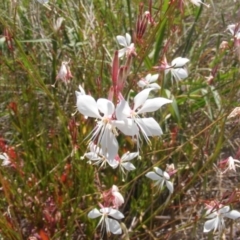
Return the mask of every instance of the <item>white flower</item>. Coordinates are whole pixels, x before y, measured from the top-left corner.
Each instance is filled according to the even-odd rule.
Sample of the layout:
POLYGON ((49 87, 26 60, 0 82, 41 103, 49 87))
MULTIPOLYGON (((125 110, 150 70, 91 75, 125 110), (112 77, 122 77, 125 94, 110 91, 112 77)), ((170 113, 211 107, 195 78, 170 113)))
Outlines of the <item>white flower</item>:
POLYGON ((117 130, 113 124, 115 120, 112 120, 112 116, 115 110, 115 108, 112 102, 106 99, 102 98, 98 99, 96 103, 95 99, 89 95, 77 94, 77 108, 79 112, 85 116, 91 117, 93 118, 97 118, 97 124, 92 132, 91 140, 93 141, 97 138, 97 143, 102 150, 104 155, 108 155, 108 159, 114 159, 118 152, 118 143, 116 139, 117 134, 117 130))
POLYGON ((63 61, 56 77, 56 80, 54 84, 50 86, 55 87, 56 84, 59 79, 63 81, 66 85, 67 84, 69 83, 71 78, 73 77, 71 73, 69 65, 70 61, 71 60, 67 61, 69 62, 63 61))
MULTIPOLYGON (((82 95, 86 95, 85 91, 79 83, 79 90, 81 91, 75 91, 76 98, 77 97, 82 95)), ((84 118, 87 119, 88 119, 88 116, 85 115, 84 118)))
POLYGON ((116 114, 117 120, 121 120, 121 122, 116 121, 114 124, 126 135, 131 136, 137 136, 137 140, 139 140, 139 128, 142 133, 146 141, 150 144, 150 140, 149 140, 148 136, 158 136, 162 135, 162 130, 159 125, 153 117, 145 118, 147 117, 140 118, 139 115, 149 112, 153 112, 157 110, 164 105, 172 102, 172 100, 160 97, 148 99, 149 94, 154 88, 147 88, 138 93, 134 98, 134 105, 132 110, 126 100, 122 99, 116 107, 116 114))
POLYGON ((2 164, 0 165, 5 166, 9 166, 11 163, 9 156, 8 157, 7 153, 2 153, 4 154, 0 154, 0 159, 3 160, 2 164))
POLYGON ((58 17, 56 21, 54 22, 53 27, 54 30, 57 31, 59 30, 61 26, 63 21, 64 21, 64 18, 62 17, 58 17))
POLYGON ((184 79, 188 77, 188 73, 185 67, 185 65, 188 61, 189 63, 189 59, 180 57, 176 57, 171 63, 171 65, 166 64, 165 74, 168 74, 170 71, 172 76, 173 77, 178 81, 184 79))
POLYGON ((211 218, 211 220, 207 220, 204 225, 204 232, 208 232, 212 230, 214 230, 214 232, 217 230, 221 231, 225 228, 224 219, 222 218, 226 217, 234 220, 240 217, 240 212, 233 210, 230 211, 230 207, 228 206, 224 206, 223 208, 217 209, 211 208, 207 210, 206 215, 207 215, 206 218, 211 218))
POLYGON ((85 91, 79 83, 79 90, 81 91, 75 91, 76 98, 77 97, 80 95, 86 95, 85 91))
POLYGON ((103 192, 102 195, 104 203, 104 206, 110 207, 111 206, 116 209, 117 209, 124 203, 124 199, 122 195, 119 191, 118 187, 115 185, 113 185, 111 189, 108 190, 103 192))
POLYGON ((119 166, 120 170, 124 173, 125 173, 125 170, 130 171, 134 170, 136 169, 134 165, 133 164, 128 161, 130 161, 137 157, 140 154, 137 152, 132 152, 134 153, 127 152, 123 154, 121 158, 119 156, 115 157, 116 163, 117 161, 117 166, 115 167, 119 166))
POLYGON ((130 34, 126 33, 126 37, 118 35, 117 37, 116 37, 119 44, 120 45, 124 47, 125 48, 123 48, 118 51, 118 55, 119 57, 123 57, 125 53, 127 57, 131 55, 136 55, 134 43, 131 43, 131 38, 130 34))
POLYGON ((103 207, 99 210, 96 208, 92 210, 88 213, 88 217, 92 219, 94 219, 101 216, 101 218, 97 226, 101 225, 101 231, 102 231, 105 224, 107 234, 111 233, 116 234, 122 234, 122 230, 120 225, 119 222, 117 220, 119 220, 125 217, 124 216, 120 211, 119 211, 115 209, 109 208, 106 207, 106 208, 103 207), (109 215, 112 218, 108 218, 109 215), (118 219, 116 220, 114 219, 118 219))
POLYGON ((190 0, 194 5, 199 6, 202 4, 203 5, 209 8, 211 6, 205 3, 201 0, 190 0))
POLYGON ((160 86, 156 83, 154 82, 157 81, 157 80, 159 76, 159 74, 155 74, 153 75, 149 74, 144 78, 142 79, 137 83, 139 87, 144 88, 148 87, 156 89, 160 89, 160 86))
POLYGON ((91 162, 95 162, 92 164, 96 165, 100 165, 100 167, 105 167, 106 163, 108 163, 111 167, 116 168, 118 164, 118 162, 117 161, 113 159, 114 160, 109 159, 108 154, 107 152, 102 151, 102 149, 100 148, 92 142, 90 142, 89 145, 90 152, 84 154, 84 156, 90 160, 91 162))
POLYGON ((59 79, 61 79, 63 82, 68 83, 69 81, 72 77, 71 70, 70 72, 70 67, 68 65, 70 61, 66 62, 67 61, 63 61, 60 68, 56 78, 56 80, 59 79))
POLYGON ((220 162, 221 165, 224 164, 228 167, 221 173, 224 173, 228 171, 231 171, 232 170, 236 172, 236 167, 240 167, 240 161, 236 159, 235 159, 230 156, 230 157, 227 158, 227 159, 220 162))
POLYGON ((156 181, 154 185, 154 186, 158 186, 161 189, 163 186, 165 182, 167 187, 169 189, 170 193, 173 193, 174 187, 173 189, 173 184, 170 180, 169 182, 170 177, 168 173, 164 171, 163 171, 159 168, 158 167, 154 167, 155 172, 148 172, 145 176, 149 178, 154 181, 156 181))
POLYGON ((229 31, 233 37, 237 38, 235 39, 240 39, 240 25, 238 24, 231 24, 227 26, 227 30, 229 30, 229 31))
POLYGON ((122 195, 119 191, 118 187, 115 185, 113 185, 112 188, 112 192, 113 198, 112 203, 113 201, 113 207, 118 209, 124 202, 124 199, 122 195))

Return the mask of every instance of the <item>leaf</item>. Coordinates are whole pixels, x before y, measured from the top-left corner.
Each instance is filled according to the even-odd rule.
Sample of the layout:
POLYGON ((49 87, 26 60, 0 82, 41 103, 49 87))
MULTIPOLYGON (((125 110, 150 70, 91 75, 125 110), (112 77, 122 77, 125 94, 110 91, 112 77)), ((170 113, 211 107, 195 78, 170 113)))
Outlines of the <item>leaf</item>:
POLYGON ((32 39, 30 40, 21 40, 18 42, 27 43, 37 43, 46 42, 50 42, 53 40, 51 39, 32 39))
POLYGON ((175 116, 178 122, 180 122, 180 115, 177 102, 175 98, 169 90, 165 89, 165 91, 164 89, 166 97, 172 100, 172 104, 171 105, 175 116))
POLYGON ((159 54, 162 49, 162 45, 164 38, 165 35, 164 34, 166 27, 166 21, 167 23, 166 19, 168 18, 165 18, 162 23, 160 29, 158 33, 158 36, 156 36, 157 40, 156 41, 156 45, 154 54, 154 58, 153 61, 155 65, 158 62, 159 58, 159 54))

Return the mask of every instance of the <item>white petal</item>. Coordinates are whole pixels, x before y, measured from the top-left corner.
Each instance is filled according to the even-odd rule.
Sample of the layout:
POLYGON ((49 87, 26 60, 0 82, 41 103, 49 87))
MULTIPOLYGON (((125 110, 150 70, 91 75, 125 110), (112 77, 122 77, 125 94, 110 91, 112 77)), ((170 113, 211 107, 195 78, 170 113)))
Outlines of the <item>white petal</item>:
POLYGON ((148 85, 150 86, 148 87, 156 89, 161 89, 161 87, 156 83, 152 83, 148 85))
POLYGON ((9 160, 9 158, 7 154, 5 153, 1 154, 0 155, 0 159, 5 160, 9 160))
MULTIPOLYGON (((151 74, 147 74, 145 78, 145 81, 150 82, 151 80, 152 75, 151 74)), ((157 73, 157 75, 158 75, 158 74, 157 73)))
POLYGON ((88 95, 78 95, 77 100, 77 108, 80 113, 89 117, 97 118, 101 118, 100 114, 99 113, 97 104, 95 100, 92 96, 88 95))
POLYGON ((99 210, 95 208, 96 209, 91 210, 88 214, 88 217, 92 219, 96 218, 102 215, 99 210))
POLYGON ((224 206, 223 208, 219 209, 219 213, 224 214, 229 212, 230 211, 230 207, 228 206, 224 206))
POLYGON ((212 211, 211 213, 212 209, 208 209, 210 210, 207 210, 206 214, 206 218, 215 218, 218 214, 217 210, 213 212, 212 211))
POLYGON ((126 39, 127 45, 128 47, 131 43, 131 38, 130 34, 126 33, 126 39))
POLYGON ((164 175, 164 172, 159 168, 158 167, 154 167, 155 172, 160 176, 161 176, 161 179, 164 175))
POLYGON ((114 169, 118 167, 119 163, 119 162, 114 159, 112 160, 107 160, 108 164, 114 169))
POLYGON ((144 135, 149 136, 161 136, 163 132, 159 125, 156 121, 155 119, 151 118, 141 118, 137 119, 136 120, 136 121, 141 130, 144 135))
POLYGON ((101 112, 105 115, 103 116, 112 116, 112 115, 114 112, 114 104, 110 101, 107 99, 101 98, 97 100, 97 104, 98 108, 100 111, 101 112))
POLYGON ((175 68, 183 67, 188 61, 189 63, 189 59, 180 57, 175 58, 172 62, 171 65, 171 66, 175 68))
POLYGON ((117 191, 113 192, 112 191, 112 195, 114 196, 114 205, 117 207, 121 206, 124 202, 124 198, 123 198, 122 194, 117 191))
POLYGON ((143 88, 147 86, 146 82, 142 80, 141 80, 136 84, 140 87, 143 88))
POLYGON ((124 215, 118 210, 114 209, 110 209, 110 211, 108 215, 116 219, 120 219, 124 218, 124 215))
MULTIPOLYGON (((153 76, 152 74, 149 80, 150 83, 157 81, 157 80, 159 76, 159 74, 154 74, 153 76)), ((146 76, 146 78, 147 78, 147 77, 146 76)))
POLYGON ((236 26, 235 24, 230 24, 229 26, 228 24, 227 31, 228 29, 233 36, 234 34, 234 33, 236 26))
POLYGON ((115 136, 112 132, 110 128, 107 126, 111 124, 107 124, 103 133, 100 140, 100 144, 104 155, 108 157, 110 159, 114 159, 116 156, 118 152, 118 147, 119 149, 118 143, 115 136))
POLYGON ((119 188, 115 185, 113 185, 112 188, 112 192, 119 192, 119 188))
POLYGON ((123 120, 127 118, 128 117, 130 117, 131 109, 129 106, 128 102, 123 99, 124 100, 121 100, 118 104, 116 108, 116 118, 119 120, 123 120))
POLYGON ((122 163, 124 161, 129 161, 133 159, 139 155, 139 152, 135 152, 131 153, 127 152, 122 155, 121 159, 122 163))
POLYGON ((139 131, 136 123, 131 119, 124 119, 126 120, 118 121, 114 121, 114 126, 116 126, 121 132, 127 136, 134 136, 138 135, 139 131))
POLYGON ((188 73, 186 69, 180 68, 176 69, 171 69, 171 72, 175 78, 175 79, 179 81, 180 80, 182 80, 188 77, 188 73))
POLYGON ((173 183, 169 181, 166 181, 166 185, 170 192, 171 193, 173 193, 174 187, 173 188, 173 183))
POLYGON ((154 172, 148 172, 145 176, 149 178, 154 181, 162 180, 162 178, 154 172))
POLYGON ((118 56, 119 58, 123 57, 127 50, 127 48, 123 48, 119 50, 118 51, 118 56))
POLYGON ((81 94, 85 95, 85 90, 81 87, 83 86, 79 85, 79 89, 81 93, 81 94))
POLYGON ((138 93, 134 98, 134 110, 135 110, 141 106, 147 99, 149 95, 150 91, 154 90, 152 88, 148 88, 146 89, 145 89, 138 93))
POLYGON ((170 103, 172 103, 172 100, 160 97, 157 98, 147 99, 143 105, 139 110, 137 113, 139 114, 142 113, 149 112, 153 112, 157 110, 164 105, 170 103))
POLYGON ((84 156, 90 160, 93 161, 99 160, 100 159, 98 155, 99 154, 97 154, 94 152, 89 152, 84 155, 84 156))
POLYGON ((81 92, 77 91, 75 91, 75 96, 77 97, 83 95, 81 92))
POLYGON ((216 218, 209 220, 205 222, 204 227, 204 232, 208 232, 215 228, 216 226, 217 223, 218 225, 218 219, 216 218))
POLYGON ((132 171, 136 169, 134 165, 132 163, 128 162, 120 164, 128 171, 132 171))
POLYGON ((118 35, 116 38, 117 38, 118 43, 122 46, 127 47, 128 46, 126 40, 127 39, 123 36, 118 35))
POLYGON ((164 178, 167 180, 171 179, 170 178, 169 174, 168 173, 164 171, 163 174, 164 178))
POLYGON ((122 234, 122 230, 120 225, 119 222, 113 219, 110 218, 108 219, 109 223, 109 228, 111 233, 116 234, 122 234))
POLYGON ((233 210, 229 212, 224 214, 224 216, 234 220, 238 218, 240 218, 240 212, 236 211, 237 210, 233 210))

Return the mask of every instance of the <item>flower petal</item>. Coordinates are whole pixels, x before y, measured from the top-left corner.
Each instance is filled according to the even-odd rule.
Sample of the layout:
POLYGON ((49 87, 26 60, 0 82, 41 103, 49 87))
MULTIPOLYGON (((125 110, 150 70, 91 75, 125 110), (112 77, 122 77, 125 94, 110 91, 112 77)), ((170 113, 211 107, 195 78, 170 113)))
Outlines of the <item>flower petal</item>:
POLYGON ((120 45, 125 47, 129 46, 127 44, 126 38, 123 36, 118 35, 117 37, 116 37, 119 44, 120 45))
POLYGON ((5 153, 1 154, 0 155, 0 159, 5 160, 9 160, 9 158, 7 154, 5 153))
POLYGON ((161 89, 161 87, 156 83, 152 83, 148 85, 150 86, 148 87, 156 89, 161 89))
POLYGON ((172 103, 172 100, 160 97, 157 98, 147 99, 143 105, 139 110, 137 113, 139 114, 142 113, 149 112, 153 112, 157 110, 164 105, 170 103, 172 103))
POLYGON ((98 209, 96 208, 95 208, 88 213, 88 217, 92 219, 96 218, 102 215, 98 209))
POLYGON ((111 160, 107 159, 108 164, 114 169, 118 167, 119 163, 119 162, 114 159, 111 160))
POLYGON ((146 87, 147 85, 146 81, 142 80, 138 81, 137 85, 142 88, 146 87))
POLYGON ((189 59, 180 57, 175 58, 171 63, 171 66, 175 68, 183 67, 188 61, 189 63, 189 59))
POLYGON ((162 180, 162 178, 154 172, 148 172, 145 176, 149 178, 154 181, 162 180))
POLYGON ((117 140, 115 136, 112 132, 111 127, 108 126, 111 124, 107 124, 105 127, 105 128, 102 133, 100 140, 100 143, 102 150, 104 156, 107 156, 108 159, 114 159, 118 152, 118 148, 119 148, 117 140))
POLYGON ((234 220, 238 218, 240 218, 240 212, 236 211, 237 210, 233 210, 229 212, 224 214, 224 216, 234 220))
POLYGON ((118 128, 121 132, 127 136, 135 136, 139 134, 139 131, 137 125, 134 121, 135 120, 130 119, 126 119, 124 120, 118 121, 118 120, 113 122, 113 125, 118 128))
POLYGON ((130 117, 131 112, 131 108, 129 106, 128 102, 123 99, 124 100, 121 100, 118 104, 116 108, 116 118, 119 120, 123 120, 127 118, 128 117, 130 117))
POLYGON ((122 230, 120 225, 118 221, 114 220, 115 219, 108 218, 109 224, 109 229, 111 233, 116 234, 122 234, 122 230))
POLYGON ((171 69, 171 71, 172 75, 176 78, 175 79, 179 81, 180 80, 182 80, 188 77, 188 73, 186 69, 182 68, 177 68, 179 69, 171 69))
POLYGON ((122 162, 127 161, 133 160, 133 159, 139 155, 139 152, 135 152, 131 153, 127 152, 123 154, 121 158, 121 160, 122 162))
POLYGON ((171 193, 173 193, 174 187, 173 188, 173 183, 170 181, 166 181, 166 185, 170 192, 171 193))
POLYGON ((107 214, 110 216, 116 219, 120 219, 124 218, 124 215, 118 210, 114 209, 110 209, 109 213, 107 214))
POLYGON ((115 108, 113 103, 107 99, 101 98, 97 100, 97 104, 98 108, 100 111, 101 112, 105 115, 103 116, 112 116, 112 115, 114 112, 115 108))
POLYGON ((77 108, 80 113, 86 116, 96 118, 101 118, 101 117, 99 113, 97 104, 95 100, 92 96, 88 95, 78 95, 77 98, 77 108))
POLYGON ((136 169, 134 165, 133 164, 129 162, 126 162, 121 164, 127 171, 132 171, 136 169))
POLYGON ((213 229, 215 229, 218 223, 218 218, 214 218, 214 219, 209 220, 205 222, 204 226, 204 230, 202 231, 206 232, 209 232, 213 229))
POLYGON ((131 43, 131 37, 129 33, 126 33, 126 39, 127 45, 128 47, 131 43))
POLYGON ((148 136, 161 136, 162 134, 163 133, 161 128, 154 118, 139 118, 135 120, 138 125, 140 128, 143 134, 143 135, 148 136))
POLYGON ((154 167, 155 172, 162 178, 163 178, 164 174, 164 173, 160 168, 156 167, 154 167))
POLYGON ((140 107, 140 106, 144 104, 144 103, 147 99, 149 95, 150 91, 154 90, 152 88, 148 88, 146 89, 145 89, 138 93, 134 98, 134 109, 132 110, 135 110, 140 107))
POLYGON ((119 58, 123 57, 127 50, 126 48, 121 48, 123 49, 118 50, 118 56, 119 58))
POLYGON ((228 213, 230 211, 230 207, 229 206, 226 206, 222 207, 220 210, 219 208, 219 213, 224 214, 228 213))

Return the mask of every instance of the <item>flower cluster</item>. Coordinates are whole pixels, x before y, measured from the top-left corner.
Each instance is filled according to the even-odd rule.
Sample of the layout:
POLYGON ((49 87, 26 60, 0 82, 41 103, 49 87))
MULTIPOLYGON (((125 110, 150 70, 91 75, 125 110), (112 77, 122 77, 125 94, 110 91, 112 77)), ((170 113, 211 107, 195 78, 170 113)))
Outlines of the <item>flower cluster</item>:
POLYGON ((88 213, 88 217, 92 219, 96 218, 101 217, 101 218, 97 226, 97 228, 100 224, 102 230, 105 225, 105 229, 108 235, 112 233, 113 234, 122 234, 122 230, 120 224, 117 220, 120 220, 124 218, 124 215, 117 209, 124 203, 124 199, 119 190, 117 186, 113 185, 111 189, 107 191, 103 192, 102 196, 104 204, 105 205, 99 204, 100 208, 100 211, 99 209, 95 208, 88 213), (111 218, 108 217, 110 216, 111 218))
POLYGON ((225 227, 224 218, 229 218, 234 220, 240 217, 240 212, 239 212, 235 210, 230 210, 230 207, 228 206, 224 206, 221 204, 216 203, 218 204, 214 205, 206 205, 207 210, 206 213, 206 218, 210 219, 211 220, 207 220, 204 225, 204 232, 209 232, 214 229, 214 233, 217 230, 221 232, 225 227))
MULTIPOLYGON (((136 54, 134 43, 131 43, 131 36, 127 32, 126 36, 117 36, 117 40, 120 45, 124 47, 115 53, 112 66, 112 86, 110 89, 108 98, 100 98, 95 101, 94 97, 86 93, 82 86, 78 86, 80 91, 76 91, 77 104, 77 110, 86 118, 94 118, 96 123, 92 131, 87 137, 89 140, 88 149, 82 158, 87 158, 89 163, 102 168, 110 167, 114 169, 119 168, 120 172, 125 176, 128 172, 136 169, 131 161, 139 156, 143 139, 151 146, 150 137, 160 137, 163 133, 159 123, 153 118, 153 113, 161 108, 165 105, 172 103, 172 100, 162 97, 154 97, 161 87, 155 82, 159 79, 159 74, 148 74, 138 82, 138 86, 142 88, 140 92, 136 93, 134 97, 126 100, 123 96, 124 82, 130 70, 131 60, 136 54), (131 137, 136 148, 136 152, 124 152, 121 158, 119 155, 119 147, 118 138, 119 134, 131 137), (118 58, 122 59, 125 54, 126 60, 126 66, 119 66, 119 62, 118 58)), ((107 234, 121 234, 122 232, 119 222, 124 216, 118 209, 124 203, 124 199, 118 190, 118 187, 114 185, 109 191, 105 191, 102 195, 103 199, 103 203, 99 204, 100 210, 96 208, 89 212, 88 217, 93 218, 101 217, 98 225, 105 226, 107 234)), ((149 172, 145 176, 155 181, 159 188, 163 188, 164 182, 171 193, 173 193, 173 184, 170 180, 170 175, 160 169, 155 167, 155 172, 149 172)), ((172 74, 177 80, 188 77, 184 65, 190 60, 183 58, 178 58, 172 62, 171 66, 166 64, 165 69, 166 73, 170 68, 172 74)))

